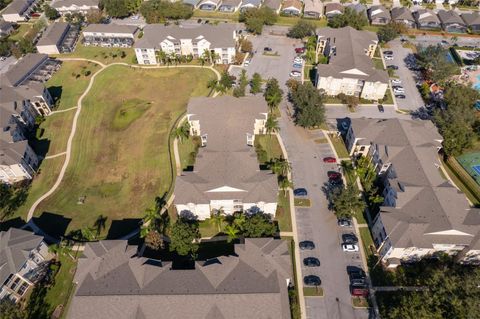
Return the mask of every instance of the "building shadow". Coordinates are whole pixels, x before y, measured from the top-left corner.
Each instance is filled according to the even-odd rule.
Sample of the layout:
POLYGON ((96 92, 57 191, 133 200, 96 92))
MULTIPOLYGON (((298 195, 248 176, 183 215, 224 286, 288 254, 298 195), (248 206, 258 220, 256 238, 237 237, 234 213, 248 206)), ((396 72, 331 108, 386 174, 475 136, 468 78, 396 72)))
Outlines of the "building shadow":
POLYGON ((57 103, 61 98, 63 91, 63 87, 61 86, 52 86, 48 88, 48 90, 53 100, 53 104, 56 105, 57 103))
POLYGON ((44 212, 38 217, 33 217, 33 222, 44 232, 52 237, 57 238, 55 239, 60 239, 65 236, 66 231, 71 221, 72 220, 61 215, 49 212, 44 212))
POLYGON ((136 230, 140 227, 142 220, 141 218, 130 218, 132 219, 113 220, 109 229, 108 232, 106 239, 118 239, 136 230))
POLYGON ((26 223, 22 218, 18 217, 11 219, 1 222, 0 223, 0 231, 6 231, 10 228, 19 228, 23 227, 26 223))

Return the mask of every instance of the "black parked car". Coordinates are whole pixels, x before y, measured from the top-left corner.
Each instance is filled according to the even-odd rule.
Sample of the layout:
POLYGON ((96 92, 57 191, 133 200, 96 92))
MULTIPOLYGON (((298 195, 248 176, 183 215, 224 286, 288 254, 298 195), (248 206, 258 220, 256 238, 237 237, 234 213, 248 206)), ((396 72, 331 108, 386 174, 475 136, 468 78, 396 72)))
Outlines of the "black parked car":
POLYGON ((307 190, 304 188, 298 188, 294 190, 294 196, 307 196, 308 194, 307 190))
POLYGON ((264 47, 264 51, 271 52, 272 50, 272 48, 270 47, 264 47))
POLYGON ((338 225, 342 227, 351 227, 352 225, 351 220, 349 219, 344 218, 340 218, 339 220, 338 218, 338 225))
POLYGON ((349 234, 343 234, 342 237, 343 242, 349 244, 356 244, 358 241, 358 239, 356 235, 352 233, 347 233, 349 234))
POLYGON ((311 241, 303 241, 299 243, 299 246, 301 250, 313 250, 315 248, 315 244, 311 241))
POLYGON ((398 70, 398 66, 394 65, 389 65, 388 64, 387 69, 398 70))
POLYGON ((383 113, 384 112, 384 108, 383 105, 379 104, 378 106, 377 104, 377 107, 380 113, 383 113))
POLYGON ((366 275, 365 271, 361 268, 356 266, 347 266, 347 272, 352 279, 352 276, 358 276, 361 278, 365 278, 366 276, 366 275))
POLYGON ((314 275, 309 275, 304 277, 304 284, 307 286, 319 286, 321 283, 321 281, 319 277, 314 275))
POLYGON ((320 265, 320 260, 314 257, 306 257, 308 258, 304 258, 303 262, 304 266, 309 267, 319 267, 320 265))
POLYGON ((395 97, 399 99, 404 99, 407 97, 403 94, 396 94, 395 97))

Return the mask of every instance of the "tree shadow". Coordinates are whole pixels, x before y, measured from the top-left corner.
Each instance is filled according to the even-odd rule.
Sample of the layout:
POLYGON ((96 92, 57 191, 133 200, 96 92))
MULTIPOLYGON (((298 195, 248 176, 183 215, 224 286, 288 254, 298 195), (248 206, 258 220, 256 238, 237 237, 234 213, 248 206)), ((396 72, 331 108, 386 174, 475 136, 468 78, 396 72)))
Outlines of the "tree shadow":
POLYGON ((122 237, 126 235, 139 228, 141 224, 142 220, 141 218, 126 218, 128 219, 116 220, 112 220, 112 222, 107 234, 106 239, 117 239, 122 237))
POLYGON ((34 223, 47 234, 55 238, 60 239, 65 236, 67 228, 71 221, 72 220, 61 215, 50 212, 44 212, 38 217, 34 217, 33 220, 34 223))

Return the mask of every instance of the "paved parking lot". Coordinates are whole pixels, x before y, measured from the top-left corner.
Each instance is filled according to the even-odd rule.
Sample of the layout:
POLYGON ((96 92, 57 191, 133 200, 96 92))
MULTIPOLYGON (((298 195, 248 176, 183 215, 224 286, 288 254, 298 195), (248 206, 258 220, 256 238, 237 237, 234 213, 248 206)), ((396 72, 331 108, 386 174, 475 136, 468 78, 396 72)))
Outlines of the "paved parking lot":
MULTIPOLYGON (((293 60, 296 56, 294 48, 301 46, 301 40, 291 39, 284 36, 276 36, 266 34, 247 38, 252 42, 254 50, 256 50, 249 66, 244 68, 247 72, 248 77, 251 78, 254 73, 259 73, 265 80, 272 77, 277 79, 284 90, 286 92, 285 82, 289 79, 289 73, 294 69, 292 68, 293 60), (263 55, 263 48, 268 47, 272 48, 272 53, 277 53, 278 56, 263 55)), ((237 76, 241 71, 242 67, 233 67, 231 71, 232 74, 237 76)))
POLYGON ((399 77, 402 82, 401 86, 403 86, 405 90, 404 96, 405 94, 406 98, 404 99, 396 99, 397 104, 399 109, 411 110, 415 110, 424 105, 424 103, 418 90, 416 87, 416 80, 413 75, 413 72, 408 69, 405 62, 407 57, 413 54, 410 48, 403 48, 399 40, 395 40, 390 42, 390 49, 384 49, 393 51, 393 60, 385 61, 387 65, 396 65, 400 69, 395 70, 395 74, 399 77))
POLYGON ((16 62, 18 60, 13 56, 9 56, 11 57, 7 57, 4 61, 0 61, 0 74, 6 73, 9 67, 9 66, 16 62))

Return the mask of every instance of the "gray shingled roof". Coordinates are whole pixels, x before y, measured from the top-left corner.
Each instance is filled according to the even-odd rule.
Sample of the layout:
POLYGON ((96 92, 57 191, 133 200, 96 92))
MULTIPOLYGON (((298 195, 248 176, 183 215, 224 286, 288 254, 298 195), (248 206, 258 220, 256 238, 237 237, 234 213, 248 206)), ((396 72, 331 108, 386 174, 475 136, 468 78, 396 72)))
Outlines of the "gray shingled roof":
POLYGON ((85 33, 85 32, 106 33, 118 33, 131 34, 133 35, 138 30, 138 26, 128 25, 120 25, 112 23, 110 24, 91 24, 86 27, 82 32, 85 33))
POLYGON ((176 39, 195 39, 202 36, 212 44, 212 48, 215 47, 221 48, 230 47, 235 47, 234 32, 236 29, 234 25, 228 24, 221 24, 217 26, 207 24, 203 24, 199 26, 178 26, 174 25, 166 26, 162 24, 149 24, 144 27, 143 32, 143 37, 137 41, 134 45, 135 48, 160 48, 160 43, 169 37, 172 37, 176 39))
POLYGON ((304 3, 304 12, 315 12, 320 14, 321 16, 323 12, 323 5, 322 1, 318 0, 305 0, 304 3))
POLYGON ((442 23, 443 24, 456 24, 465 25, 465 23, 462 19, 459 14, 452 10, 447 11, 445 10, 439 10, 437 13, 438 17, 442 23))
POLYGON ((269 238, 245 239, 245 244, 235 244, 235 255, 219 257, 211 262, 197 261, 193 270, 171 270, 171 262, 152 262, 148 259, 136 255, 137 247, 128 246, 127 241, 103 241, 86 244, 84 257, 80 258, 75 279, 77 289, 69 309, 69 319, 96 318, 189 318, 290 318, 286 278, 291 278, 291 263, 286 242, 269 238))
POLYGON ((88 6, 93 7, 98 6, 99 2, 99 0, 58 0, 53 2, 52 2, 51 6, 54 8, 67 7, 69 7, 73 5, 80 6, 88 6))
POLYGON ((49 26, 43 34, 39 41, 38 40, 37 46, 60 45, 60 43, 64 36, 68 31, 70 27, 68 23, 62 22, 55 22, 49 26))
POLYGON ((472 13, 462 13, 461 18, 462 16, 462 18, 468 26, 476 25, 480 25, 480 12, 474 12, 472 13))
POLYGON ((344 6, 339 3, 329 2, 330 3, 325 3, 325 14, 328 14, 330 12, 335 11, 339 10, 337 11, 343 12, 344 10, 344 6))
POLYGON ((254 148, 246 145, 246 133, 253 134, 255 119, 264 119, 268 110, 265 100, 260 97, 235 98, 231 97, 219 97, 217 98, 194 98, 190 100, 187 109, 188 114, 192 114, 190 120, 199 120, 200 124, 201 134, 208 134, 207 146, 199 149, 193 172, 185 172, 176 179, 175 192, 175 202, 183 204, 192 203, 210 203, 210 200, 230 198, 234 197, 246 203, 269 202, 276 202, 278 190, 276 175, 268 171, 259 171, 259 165, 254 148), (227 186, 243 190, 239 192, 207 192, 223 186, 227 186))
POLYGON ((431 248, 433 244, 471 244, 472 236, 433 234, 439 232, 454 230, 474 235, 480 231, 480 210, 470 208, 464 194, 461 193, 441 176, 438 170, 439 162, 437 147, 441 145, 442 138, 435 127, 431 122, 422 121, 391 119, 386 120, 368 119, 351 119, 351 124, 356 138, 361 138, 358 145, 371 145, 375 147, 382 162, 392 164, 394 175, 389 176, 389 183, 397 192, 395 207, 381 206, 381 219, 393 247, 408 247, 431 248))
POLYGON ((2 79, 1 85, 9 84, 8 85, 16 86, 20 84, 24 80, 25 76, 29 75, 48 59, 48 54, 29 53, 20 59, 12 66, 9 69, 2 77, 2 79), (3 81, 5 79, 6 83, 3 81))
POLYGON ((263 4, 264 6, 269 8, 275 11, 276 11, 280 8, 282 1, 280 0, 265 0, 263 4))
POLYGON ((427 23, 431 22, 440 24, 440 21, 434 11, 429 9, 420 9, 413 13, 414 17, 418 23, 427 23))
POLYGON ((0 138, 0 165, 5 165, 9 166, 21 163, 25 153, 28 147, 28 140, 19 141, 14 143, 10 143, 0 138))
POLYGON ((18 272, 28 258, 30 252, 38 246, 44 238, 36 235, 32 232, 14 228, 11 228, 7 231, 0 232, 0 283, 3 284, 10 274, 18 272))
POLYGON ((384 18, 390 20, 391 18, 389 11, 382 5, 374 5, 369 8, 368 13, 370 20, 378 19, 380 18, 384 18))
POLYGON ((378 41, 376 34, 366 31, 359 31, 350 27, 338 28, 340 29, 328 28, 319 29, 318 36, 322 39, 330 38, 330 45, 336 47, 336 56, 331 56, 328 64, 319 64, 317 67, 317 77, 331 77, 341 78, 345 77, 362 79, 366 81, 388 83, 388 75, 386 71, 376 69, 373 64, 370 57, 365 54, 365 50, 373 43, 378 41), (345 73, 346 70, 357 69, 367 75, 345 73))
POLYGON ((2 13, 3 14, 16 14, 16 13, 21 15, 28 7, 30 7, 32 2, 30 2, 26 0, 13 0, 5 9, 2 13))
POLYGON ((0 31, 7 31, 12 28, 13 28, 13 23, 5 21, 2 19, 0 19, 0 31))
POLYGON ((402 7, 396 7, 391 10, 391 15, 392 19, 396 21, 399 20, 405 20, 413 22, 415 22, 415 20, 411 12, 408 8, 402 7))

